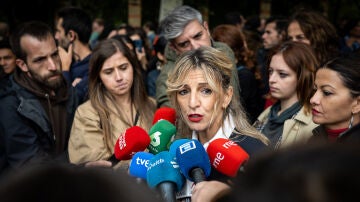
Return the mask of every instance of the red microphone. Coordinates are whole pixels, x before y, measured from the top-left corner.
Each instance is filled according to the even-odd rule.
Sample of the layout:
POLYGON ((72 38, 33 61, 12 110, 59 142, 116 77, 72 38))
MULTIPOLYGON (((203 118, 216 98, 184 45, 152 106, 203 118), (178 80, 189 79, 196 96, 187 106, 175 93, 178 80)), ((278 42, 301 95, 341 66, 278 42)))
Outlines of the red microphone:
POLYGON ((147 148, 150 143, 150 137, 146 131, 140 127, 138 126, 134 126, 129 128, 118 138, 114 147, 114 155, 108 160, 114 163, 115 163, 121 160, 128 160, 132 158, 132 157, 136 152, 143 151, 147 148))
POLYGON ((234 142, 228 139, 222 138, 214 140, 208 145, 207 152, 208 153, 211 165, 218 171, 221 173, 231 177, 235 177, 241 166, 249 159, 249 155, 238 145, 234 142))
POLYGON ((176 113, 175 109, 168 107, 161 107, 155 111, 153 120, 152 125, 153 125, 160 120, 164 119, 168 121, 174 125, 175 125, 176 117, 176 113))

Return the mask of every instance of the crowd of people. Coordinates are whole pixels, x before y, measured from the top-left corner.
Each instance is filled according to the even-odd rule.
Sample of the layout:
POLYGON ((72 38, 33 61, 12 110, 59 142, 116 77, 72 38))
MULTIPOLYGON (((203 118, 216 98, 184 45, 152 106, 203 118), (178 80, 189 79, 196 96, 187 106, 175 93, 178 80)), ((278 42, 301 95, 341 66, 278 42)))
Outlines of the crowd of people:
MULTIPOLYGON (((165 147, 171 150, 171 144, 181 139, 199 141, 205 151, 214 140, 225 139, 229 141, 224 147, 234 146, 239 147, 249 156, 235 177, 226 175, 214 163, 206 177, 186 178, 181 189, 173 196, 179 201, 346 201, 350 196, 358 198, 355 189, 343 190, 348 186, 354 187, 360 183, 355 167, 347 171, 359 158, 360 126, 360 19, 349 21, 342 33, 324 16, 316 11, 300 10, 289 16, 272 16, 262 23, 260 18, 247 19, 236 11, 226 14, 224 23, 211 28, 197 9, 184 5, 171 10, 157 27, 149 20, 141 27, 123 25, 112 30, 107 28, 104 19, 98 18, 92 19, 86 11, 77 7, 67 7, 57 10, 55 17, 55 28, 41 21, 32 21, 21 23, 13 31, 7 26, 0 26, 0 65, 0 198, 18 201, 29 199, 51 201, 55 196, 60 201, 87 201, 96 200, 113 201, 122 198, 127 201, 167 201, 170 197, 160 191, 153 192, 144 181, 127 176, 133 155, 138 151, 151 152, 150 147, 129 151, 128 158, 113 160, 116 149, 123 151, 136 143, 136 137, 129 137, 128 128, 139 127, 149 133, 150 144, 156 147, 164 139, 154 124, 156 111, 163 108, 174 108, 176 121, 172 123, 177 129, 165 147), (93 187, 88 184, 89 179, 98 184, 93 187), (37 194, 37 188, 43 190, 47 194, 37 194), (66 186, 64 190, 55 189, 60 185, 66 186), (142 190, 141 195, 133 190, 142 190), (87 193, 89 197, 78 197, 87 193), (347 185, 342 178, 349 180, 347 185)), ((173 161, 188 148, 185 143, 177 146, 173 161)), ((220 164, 223 159, 220 152, 216 163, 220 164)), ((226 154, 237 158, 238 154, 226 154)))

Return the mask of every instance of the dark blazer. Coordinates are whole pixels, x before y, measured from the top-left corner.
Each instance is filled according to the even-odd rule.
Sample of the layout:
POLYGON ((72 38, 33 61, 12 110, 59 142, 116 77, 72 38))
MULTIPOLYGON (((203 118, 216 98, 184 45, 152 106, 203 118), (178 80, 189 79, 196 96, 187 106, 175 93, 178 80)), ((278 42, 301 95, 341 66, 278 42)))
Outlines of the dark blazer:
MULTIPOLYGON (((15 82, 11 75, 9 84, 1 91, 0 98, 0 175, 5 169, 17 168, 32 161, 47 161, 56 158, 67 160, 66 149, 61 156, 54 156, 55 140, 53 136, 52 127, 47 114, 36 96, 15 82)), ((69 97, 66 102, 67 112, 67 127, 66 132, 69 136, 75 111, 79 103, 79 99, 73 87, 69 87, 69 97)))

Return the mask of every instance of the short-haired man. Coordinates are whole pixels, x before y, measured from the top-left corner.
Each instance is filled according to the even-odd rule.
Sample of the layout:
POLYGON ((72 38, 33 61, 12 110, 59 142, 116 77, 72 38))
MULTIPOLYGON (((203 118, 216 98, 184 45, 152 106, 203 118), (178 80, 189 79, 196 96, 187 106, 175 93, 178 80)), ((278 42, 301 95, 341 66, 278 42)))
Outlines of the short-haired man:
POLYGON ((16 57, 11 48, 10 43, 8 38, 3 38, 5 39, 0 40, 0 65, 3 70, 5 74, 9 75, 14 72, 14 71, 16 67, 16 57))
POLYGON ((263 43, 263 47, 259 49, 258 53, 257 54, 257 62, 260 68, 261 75, 262 79, 262 82, 264 87, 261 94, 264 96, 269 92, 268 75, 268 73, 266 61, 269 50, 274 47, 280 44, 284 41, 286 40, 286 33, 288 24, 288 20, 284 17, 280 16, 273 16, 269 18, 268 18, 265 23, 265 30, 263 34, 262 35, 263 43))
POLYGON ((16 61, 17 67, 14 73, 9 78, 11 85, 7 86, 6 92, 9 92, 0 96, 0 174, 3 170, 18 168, 30 163, 42 163, 57 160, 64 162, 68 162, 66 153, 67 149, 67 144, 74 114, 78 104, 78 99, 75 90, 72 86, 68 86, 62 74, 61 62, 58 49, 55 41, 53 33, 48 25, 41 22, 31 21, 22 25, 12 34, 10 42, 13 50, 17 58, 16 61))
POLYGON ((75 7, 66 7, 61 9, 57 12, 56 31, 55 37, 59 45, 59 51, 63 66, 63 74, 68 82, 76 88, 82 102, 87 101, 88 91, 88 82, 89 64, 91 53, 89 42, 92 30, 92 21, 90 15, 82 9, 75 7))
POLYGON ((207 22, 203 21, 201 13, 197 10, 189 6, 184 5, 176 8, 169 13, 162 21, 160 25, 163 35, 169 42, 165 49, 165 56, 168 62, 162 67, 161 72, 156 82, 156 99, 158 107, 165 106, 171 106, 166 92, 167 88, 166 81, 168 77, 168 74, 174 67, 177 56, 190 50, 196 49, 202 46, 211 46, 226 53, 233 62, 234 62, 233 75, 231 83, 234 86, 235 94, 239 99, 240 90, 237 72, 235 65, 234 53, 232 51, 225 43, 212 41, 207 22))

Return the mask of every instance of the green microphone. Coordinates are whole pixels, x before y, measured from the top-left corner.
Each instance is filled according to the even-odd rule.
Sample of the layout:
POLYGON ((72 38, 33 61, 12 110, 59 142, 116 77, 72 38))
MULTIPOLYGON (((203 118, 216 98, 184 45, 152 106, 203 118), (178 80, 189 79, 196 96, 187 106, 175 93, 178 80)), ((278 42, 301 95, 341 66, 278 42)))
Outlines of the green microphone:
POLYGON ((176 133, 176 128, 173 124, 168 121, 164 119, 162 119, 152 126, 149 132, 150 137, 151 141, 149 146, 148 147, 150 153, 154 154, 154 155, 159 153, 160 152, 169 150, 169 146, 176 133))

